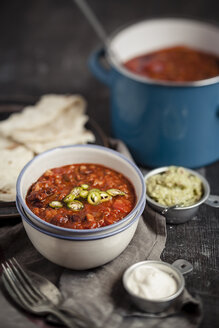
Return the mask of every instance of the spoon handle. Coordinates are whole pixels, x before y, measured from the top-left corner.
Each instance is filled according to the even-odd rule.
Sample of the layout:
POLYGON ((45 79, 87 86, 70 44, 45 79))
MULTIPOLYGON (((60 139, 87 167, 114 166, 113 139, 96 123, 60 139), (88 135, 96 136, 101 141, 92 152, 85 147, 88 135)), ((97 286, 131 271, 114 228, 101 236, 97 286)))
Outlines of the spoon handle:
POLYGON ((70 318, 69 318, 59 310, 58 309, 54 307, 55 308, 49 308, 47 312, 52 314, 62 322, 65 326, 69 328, 73 328, 75 326, 73 322, 72 322, 70 318))
POLYGON ((107 46, 107 35, 103 27, 95 15, 86 2, 87 1, 81 0, 74 0, 74 1, 87 19, 90 23, 93 28, 103 43, 106 48, 107 46))
POLYGON ((172 205, 174 206, 166 207, 166 208, 162 210, 161 214, 164 215, 168 212, 171 211, 171 210, 176 208, 180 206, 177 205, 172 205))

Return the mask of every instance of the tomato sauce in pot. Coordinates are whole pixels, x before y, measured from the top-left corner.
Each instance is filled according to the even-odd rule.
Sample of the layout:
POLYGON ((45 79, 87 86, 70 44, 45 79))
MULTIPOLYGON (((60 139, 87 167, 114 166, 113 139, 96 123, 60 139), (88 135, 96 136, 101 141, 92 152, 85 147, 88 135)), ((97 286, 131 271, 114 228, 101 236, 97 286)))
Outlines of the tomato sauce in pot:
POLYGON ((114 223, 125 217, 134 207, 136 203, 136 197, 133 185, 124 175, 109 168, 101 165, 87 164, 73 164, 47 170, 29 189, 26 198, 26 202, 31 211, 36 215, 45 221, 58 226, 75 229, 91 229, 106 226, 114 223))
POLYGON ((168 81, 185 82, 202 80, 218 76, 219 74, 219 57, 215 55, 207 53, 184 46, 174 46, 176 47, 167 48, 135 57, 124 63, 124 65, 127 69, 136 74, 158 80, 168 81))

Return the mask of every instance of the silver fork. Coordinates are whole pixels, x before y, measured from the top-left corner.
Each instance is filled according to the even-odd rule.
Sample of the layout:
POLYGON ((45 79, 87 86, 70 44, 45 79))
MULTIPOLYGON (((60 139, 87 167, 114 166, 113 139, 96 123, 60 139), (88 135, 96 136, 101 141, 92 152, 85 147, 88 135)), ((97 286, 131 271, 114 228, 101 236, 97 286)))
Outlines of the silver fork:
POLYGON ((2 275, 2 279, 5 286, 8 291, 14 293, 20 301, 21 305, 29 311, 35 314, 42 315, 52 314, 58 318, 65 326, 71 328, 75 327, 75 324, 60 311, 40 290, 36 288, 29 277, 19 264, 15 258, 13 258, 3 264, 2 265, 3 271, 2 275))

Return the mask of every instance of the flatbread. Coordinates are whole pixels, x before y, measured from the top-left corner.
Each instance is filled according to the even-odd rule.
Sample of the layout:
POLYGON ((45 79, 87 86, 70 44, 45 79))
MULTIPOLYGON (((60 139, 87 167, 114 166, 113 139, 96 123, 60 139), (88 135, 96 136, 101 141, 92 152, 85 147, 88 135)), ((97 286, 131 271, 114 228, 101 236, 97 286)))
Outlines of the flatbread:
POLYGON ((0 136, 0 151, 4 149, 8 149, 8 150, 16 148, 19 144, 13 140, 12 140, 8 138, 6 138, 2 136, 0 136))
POLYGON ((80 134, 67 137, 58 139, 53 141, 50 141, 45 143, 41 143, 33 142, 27 145, 27 147, 35 153, 38 154, 47 150, 53 148, 61 146, 71 145, 78 144, 84 144, 88 142, 94 142, 95 140, 95 138, 92 132, 88 131, 84 131, 80 133, 80 134))
POLYGON ((81 133, 82 129, 87 121, 89 116, 84 115, 84 107, 75 106, 71 106, 62 111, 62 113, 49 123, 46 126, 44 125, 34 129, 28 130, 15 129, 11 134, 11 138, 21 143, 25 144, 33 142, 43 142, 41 143, 57 140, 57 143, 60 138, 65 138, 69 136, 73 136, 81 133))
POLYGON ((7 120, 0 122, 0 151, 1 155, 0 170, 0 200, 5 201, 14 201, 16 196, 16 181, 19 174, 24 165, 35 155, 52 148, 66 145, 81 144, 95 141, 95 135, 84 127, 89 117, 85 115, 86 103, 84 98, 78 95, 44 95, 35 106, 28 106, 18 113, 12 114, 7 120))
POLYGON ((25 108, 21 113, 15 113, 10 116, 7 120, 0 122, 0 134, 6 137, 10 137, 15 130, 30 130, 35 129, 39 127, 45 126, 49 123, 53 121, 62 114, 63 111, 70 106, 85 106, 85 102, 83 98, 79 96, 48 95, 44 95, 40 100, 35 106, 29 106, 25 108))
POLYGON ((22 169, 27 162, 32 159, 34 155, 32 151, 27 149, 27 148, 22 146, 18 146, 12 149, 1 149, 0 173, 0 200, 8 202, 9 201, 15 201, 16 197, 16 182, 19 174, 22 169))

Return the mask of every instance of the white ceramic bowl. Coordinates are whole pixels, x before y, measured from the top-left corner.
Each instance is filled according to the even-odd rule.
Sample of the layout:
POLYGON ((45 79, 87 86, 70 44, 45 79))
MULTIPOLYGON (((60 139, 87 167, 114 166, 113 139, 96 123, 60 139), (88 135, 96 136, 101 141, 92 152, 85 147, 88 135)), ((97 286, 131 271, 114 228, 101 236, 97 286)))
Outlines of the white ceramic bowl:
POLYGON ((61 236, 63 235, 53 233, 39 227, 28 218, 23 209, 19 201, 17 201, 17 208, 22 218, 24 227, 29 238, 36 249, 45 257, 52 262, 64 267, 77 270, 82 270, 97 267, 106 263, 114 259, 123 252, 130 242, 136 230, 140 216, 144 209, 145 201, 141 204, 141 209, 136 216, 133 217, 131 221, 124 226, 118 226, 114 231, 108 232, 104 231, 101 236, 95 232, 98 229, 94 229, 94 235, 85 236, 61 236))
POLYGON ((146 189, 143 176, 135 164, 119 153, 108 148, 94 145, 78 145, 74 146, 66 146, 53 149, 43 153, 37 156, 26 165, 21 172, 17 181, 17 200, 21 205, 26 216, 38 227, 46 231, 60 235, 67 236, 92 236, 93 234, 101 236, 106 233, 110 233, 127 225, 136 215, 140 213, 142 207, 145 202, 146 194, 146 189), (33 213, 26 204, 25 198, 30 187, 46 170, 52 168, 75 163, 94 163, 104 165, 121 173, 128 178, 134 187, 137 199, 136 204, 132 211, 123 219, 111 225, 95 229, 87 229, 79 230, 60 227, 46 222, 33 213))

